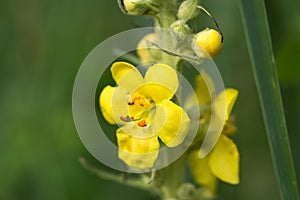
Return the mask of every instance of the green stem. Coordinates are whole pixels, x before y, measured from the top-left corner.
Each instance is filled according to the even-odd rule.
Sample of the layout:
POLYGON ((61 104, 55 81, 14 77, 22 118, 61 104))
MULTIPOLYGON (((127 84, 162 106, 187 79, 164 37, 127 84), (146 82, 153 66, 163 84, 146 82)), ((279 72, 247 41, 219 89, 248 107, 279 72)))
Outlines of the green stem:
POLYGON ((155 26, 158 27, 165 28, 169 28, 171 24, 175 21, 177 17, 176 18, 177 10, 177 1, 175 0, 165 0, 161 1, 160 11, 157 15, 156 22, 155 26))
POLYGON ((186 156, 183 155, 183 156, 167 167, 157 172, 158 178, 154 184, 155 184, 157 188, 160 188, 160 191, 162 200, 172 199, 176 199, 177 191, 180 186, 184 183, 184 172, 186 161, 186 156))
MULTIPOLYGON (((184 182, 184 174, 186 163, 186 156, 184 155, 177 160, 173 163, 167 167, 157 172, 157 177, 159 178, 155 180, 153 184, 158 188, 160 188, 161 199, 164 200, 173 199, 177 199, 177 192, 180 187, 184 182)), ((177 19, 177 8, 178 10, 177 0, 165 0, 161 2, 160 13, 156 17, 156 27, 169 29, 171 24, 173 24, 177 19)), ((162 61, 176 69, 178 69, 179 58, 174 56, 167 53, 162 53, 162 61)), ((165 35, 161 36, 163 39, 163 47, 169 51, 173 52, 174 50, 172 45, 174 41, 170 41, 172 40, 171 32, 166 31, 165 35)), ((176 96, 180 98, 180 94, 176 96)), ((161 33, 160 31, 157 32, 161 33)))
POLYGON ((264 2, 263 0, 240 0, 240 8, 242 15, 251 62, 256 83, 265 124, 273 162, 279 185, 280 193, 283 200, 298 200, 299 198, 293 162, 285 120, 276 68, 272 50, 271 42, 264 2))
MULTIPOLYGON (((184 172, 186 161, 185 155, 181 157, 173 163, 167 167, 159 171, 158 171, 157 175, 158 179, 155 179, 153 184, 158 188, 160 188, 161 197, 163 200, 172 199, 176 199, 177 191, 180 186, 184 181, 184 172)), ((161 1, 160 12, 156 17, 155 26, 159 28, 170 28, 170 25, 177 20, 177 0, 165 0, 161 1)), ((166 53, 162 53, 162 61, 167 64, 177 69, 178 62, 179 60, 175 57, 166 53)), ((167 31, 163 37, 164 41, 163 47, 169 50, 172 50, 172 41, 170 41, 172 38, 167 31)))
MULTIPOLYGON (((160 7, 160 11, 155 18, 155 27, 160 28, 164 28, 169 29, 171 24, 177 20, 177 9, 178 5, 176 0, 163 0, 165 1, 161 1, 160 7)), ((162 58, 161 60, 165 63, 175 68, 176 68, 178 62, 177 60, 179 59, 175 59, 175 57, 166 53, 162 53, 162 58)), ((169 46, 172 44, 170 32, 166 31, 163 36, 159 37, 164 39, 160 42, 162 43, 161 45, 162 47, 172 51, 172 46, 169 46)), ((157 32, 160 34, 163 32, 159 29, 157 32)))

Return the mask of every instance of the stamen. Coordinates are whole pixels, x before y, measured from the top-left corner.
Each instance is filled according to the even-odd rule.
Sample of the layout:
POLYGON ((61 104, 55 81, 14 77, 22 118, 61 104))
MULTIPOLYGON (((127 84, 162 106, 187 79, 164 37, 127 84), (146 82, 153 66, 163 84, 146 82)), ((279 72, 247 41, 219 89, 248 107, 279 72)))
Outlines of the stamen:
POLYGON ((131 105, 129 106, 134 105, 134 101, 130 101, 132 102, 128 102, 128 105, 131 105))
POLYGON ((127 115, 126 117, 122 116, 120 116, 120 119, 125 122, 129 122, 132 121, 130 117, 127 115))
POLYGON ((143 127, 147 126, 146 122, 147 121, 143 120, 139 122, 138 125, 138 126, 143 127))
POLYGON ((135 97, 131 99, 128 103, 129 106, 136 105, 134 104, 138 103, 138 106, 145 107, 143 106, 147 105, 148 101, 147 103, 148 100, 144 97, 138 96, 139 97, 135 97))

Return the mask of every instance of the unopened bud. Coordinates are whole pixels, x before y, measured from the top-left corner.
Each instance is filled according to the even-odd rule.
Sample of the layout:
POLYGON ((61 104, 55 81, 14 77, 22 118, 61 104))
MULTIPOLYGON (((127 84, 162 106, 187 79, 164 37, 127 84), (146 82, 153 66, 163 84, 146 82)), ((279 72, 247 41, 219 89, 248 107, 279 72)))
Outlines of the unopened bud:
POLYGON ((180 20, 175 21, 174 23, 172 23, 170 27, 173 31, 181 33, 186 34, 190 33, 190 29, 188 25, 184 22, 186 21, 180 20))
POLYGON ((158 13, 159 11, 159 5, 158 0, 118 0, 118 2, 119 6, 124 13, 131 15, 139 16, 144 15, 154 15, 158 13))
POLYGON ((140 59, 142 64, 146 64, 150 63, 157 62, 161 59, 161 55, 162 51, 160 51, 156 45, 158 45, 159 39, 155 33, 151 33, 143 37, 142 40, 138 43, 137 48, 137 55, 138 55, 140 59))
POLYGON ((194 199, 196 198, 195 194, 196 196, 196 189, 194 185, 190 183, 183 183, 179 188, 177 191, 177 197, 178 195, 179 199, 186 200, 194 199))
POLYGON ((194 43, 192 46, 196 54, 200 57, 207 57, 209 56, 213 58, 219 53, 222 47, 223 41, 222 35, 218 32, 216 30, 207 28, 207 29, 204 30, 198 33, 194 36, 194 40, 195 42, 199 47, 196 47, 194 43), (201 49, 198 48, 201 47, 205 52, 202 52, 201 49))
POLYGON ((179 8, 177 15, 178 19, 182 20, 186 22, 192 19, 197 16, 198 12, 198 10, 197 8, 199 0, 187 0, 183 2, 182 2, 179 8))

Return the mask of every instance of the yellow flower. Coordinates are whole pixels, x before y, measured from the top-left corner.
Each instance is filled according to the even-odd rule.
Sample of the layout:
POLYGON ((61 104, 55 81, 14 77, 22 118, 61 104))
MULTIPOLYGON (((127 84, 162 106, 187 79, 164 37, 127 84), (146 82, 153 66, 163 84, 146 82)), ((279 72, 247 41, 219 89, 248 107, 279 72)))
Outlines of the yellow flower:
POLYGON ((201 47, 205 52, 202 52, 200 48, 199 50, 199 47, 192 46, 194 50, 199 57, 208 57, 208 55, 213 58, 219 53, 222 47, 222 43, 223 43, 222 39, 222 35, 220 33, 213 29, 208 29, 208 28, 198 33, 194 36, 194 39, 197 45, 201 47))
POLYGON ((178 78, 175 70, 169 66, 164 64, 155 64, 148 69, 144 77, 140 73, 135 67, 128 63, 124 62, 117 62, 112 65, 111 69, 112 75, 118 86, 116 87, 106 86, 100 95, 99 100, 101 110, 104 117, 110 124, 119 124, 120 126, 117 131, 117 139, 119 150, 118 156, 122 160, 129 166, 142 169, 153 167, 154 163, 158 156, 159 144, 158 137, 167 147, 175 147, 182 143, 186 135, 189 128, 189 118, 185 111, 179 106, 174 103, 170 100, 174 95, 178 87, 178 78))
MULTIPOLYGON (((219 106, 224 105, 220 102, 221 96, 225 95, 226 111, 225 118, 226 120, 223 131, 218 140, 212 151, 205 158, 199 159, 199 151, 197 150, 192 151, 189 156, 189 163, 192 174, 196 183, 208 187, 214 193, 216 189, 217 178, 225 182, 232 184, 239 184, 239 153, 237 148, 235 144, 227 135, 229 135, 225 129, 227 123, 231 123, 229 116, 236 100, 238 95, 238 91, 232 88, 228 88, 221 94, 216 98, 212 105, 216 109, 225 109, 219 106)), ((205 83, 202 78, 197 78, 196 86, 200 87, 204 89, 204 95, 205 93, 205 83)), ((202 96, 198 96, 198 98, 201 97, 207 101, 206 95, 202 96)))

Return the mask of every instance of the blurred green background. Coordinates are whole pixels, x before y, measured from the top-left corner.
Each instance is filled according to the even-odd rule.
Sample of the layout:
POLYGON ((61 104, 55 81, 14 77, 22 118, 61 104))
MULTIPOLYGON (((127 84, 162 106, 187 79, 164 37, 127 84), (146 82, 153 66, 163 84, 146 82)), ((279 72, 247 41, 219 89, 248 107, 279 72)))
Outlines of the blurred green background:
MULTIPOLYGON (((125 16, 120 12, 116 0, 77 0, 5 0, 0 3, 0 119, 0 200, 27 200, 108 199, 156 199, 147 193, 107 181, 101 180, 81 166, 78 161, 78 157, 82 156, 96 165, 101 165, 86 150, 79 139, 73 123, 71 106, 73 82, 80 64, 90 51, 103 40, 122 31, 138 26, 151 25, 148 19, 125 16)), ((203 5, 211 11, 221 26, 225 37, 224 49, 215 60, 220 69, 227 87, 235 87, 241 92, 234 111, 239 130, 234 138, 241 152, 241 182, 237 187, 221 183, 219 191, 219 199, 272 200, 280 199, 264 129, 246 46, 240 15, 236 1, 203 0, 203 5)), ((266 0, 275 57, 277 62, 286 116, 298 180, 300 179, 300 149, 299 145, 300 97, 300 69, 299 65, 300 39, 300 1, 292 0, 283 1, 275 0, 266 0)), ((193 23, 200 29, 214 25, 202 13, 193 23)))

